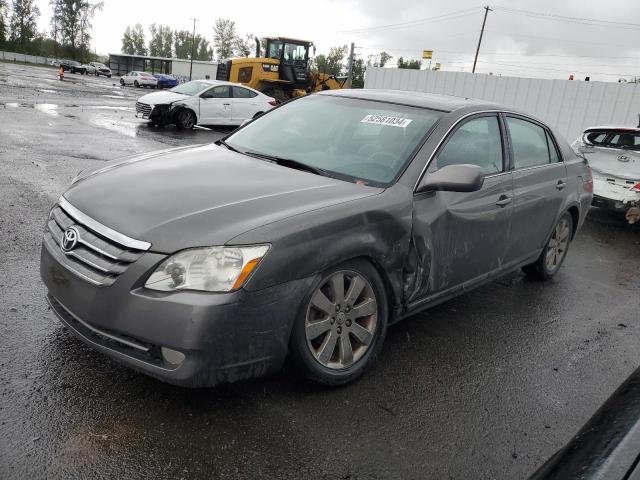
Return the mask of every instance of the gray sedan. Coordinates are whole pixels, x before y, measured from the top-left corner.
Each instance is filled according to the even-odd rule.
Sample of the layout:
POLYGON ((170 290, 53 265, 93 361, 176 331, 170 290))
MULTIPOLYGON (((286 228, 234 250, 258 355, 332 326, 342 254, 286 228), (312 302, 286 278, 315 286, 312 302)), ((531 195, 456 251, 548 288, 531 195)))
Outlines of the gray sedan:
POLYGON ((142 155, 79 174, 51 211, 43 240, 41 273, 52 309, 69 330, 95 349, 131 367, 168 382, 188 386, 208 386, 273 373, 288 359, 306 378, 327 385, 343 384, 358 378, 381 350, 388 325, 517 269, 544 281, 556 275, 592 201, 591 171, 563 139, 538 120, 507 108, 461 98, 381 90, 328 91, 291 101, 250 122, 214 145, 182 148, 142 155))

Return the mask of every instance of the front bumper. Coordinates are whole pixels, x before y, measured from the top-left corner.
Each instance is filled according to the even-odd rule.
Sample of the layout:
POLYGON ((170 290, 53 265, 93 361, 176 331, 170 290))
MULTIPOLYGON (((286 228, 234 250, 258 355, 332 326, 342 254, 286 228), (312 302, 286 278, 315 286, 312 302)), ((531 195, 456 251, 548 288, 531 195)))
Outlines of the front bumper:
POLYGON ((280 369, 287 354, 289 337, 301 301, 312 279, 294 281, 257 292, 240 291, 223 294, 183 291, 168 294, 145 289, 142 284, 149 271, 164 259, 165 255, 147 252, 110 286, 100 287, 89 284, 60 264, 49 250, 50 246, 43 244, 41 255, 41 276, 48 290, 48 299, 55 314, 68 329, 91 347, 134 369, 172 384, 193 387, 209 386, 264 375, 280 369), (162 354, 162 347, 177 351, 184 355, 184 360, 178 363, 170 363, 162 354))

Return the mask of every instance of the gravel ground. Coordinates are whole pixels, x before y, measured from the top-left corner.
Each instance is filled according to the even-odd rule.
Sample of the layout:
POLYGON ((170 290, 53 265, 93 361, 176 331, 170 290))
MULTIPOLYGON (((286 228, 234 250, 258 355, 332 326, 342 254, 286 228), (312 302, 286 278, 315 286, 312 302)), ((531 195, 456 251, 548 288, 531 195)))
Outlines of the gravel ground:
POLYGON ((0 63, 0 263, 3 272, 0 284, 0 478, 292 478, 327 479, 440 478, 525 479, 574 434, 616 387, 640 364, 639 334, 640 328, 640 231, 594 208, 571 248, 564 267, 552 283, 531 282, 518 272, 392 327, 378 364, 356 384, 336 389, 323 389, 304 383, 286 371, 271 377, 211 389, 187 390, 170 386, 131 371, 94 352, 66 332, 47 307, 38 268, 41 235, 48 210, 79 170, 117 157, 174 146, 212 142, 227 132, 220 129, 198 129, 186 132, 169 128, 154 128, 134 118, 134 99, 145 91, 120 88, 116 80, 68 74, 62 83, 50 69, 0 63))

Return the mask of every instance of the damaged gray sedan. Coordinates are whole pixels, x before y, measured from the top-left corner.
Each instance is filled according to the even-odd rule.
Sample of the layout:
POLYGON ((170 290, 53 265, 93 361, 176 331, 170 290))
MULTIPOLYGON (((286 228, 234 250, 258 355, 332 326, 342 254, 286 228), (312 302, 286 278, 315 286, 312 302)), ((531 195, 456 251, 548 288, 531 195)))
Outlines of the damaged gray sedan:
POLYGON ((81 173, 52 209, 43 238, 41 273, 52 309, 68 329, 93 348, 126 365, 167 382, 187 386, 208 386, 277 372, 287 359, 307 378, 326 385, 340 385, 358 378, 380 352, 388 325, 517 269, 545 281, 558 271, 591 203, 593 185, 589 168, 556 133, 533 117, 501 107, 461 98, 381 90, 346 90, 320 93, 289 102, 252 121, 214 145, 174 149, 118 161, 95 171, 81 173))

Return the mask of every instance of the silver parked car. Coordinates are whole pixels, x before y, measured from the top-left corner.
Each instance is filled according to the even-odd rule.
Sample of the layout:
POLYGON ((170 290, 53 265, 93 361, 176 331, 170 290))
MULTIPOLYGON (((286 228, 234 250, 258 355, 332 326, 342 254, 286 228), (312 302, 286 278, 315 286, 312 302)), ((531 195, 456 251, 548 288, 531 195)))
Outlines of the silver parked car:
POLYGON ((593 204, 612 211, 625 213, 628 220, 632 223, 638 221, 638 209, 640 205, 640 125, 636 127, 622 127, 608 126, 587 128, 572 146, 576 153, 586 158, 593 172, 594 192, 593 204))

